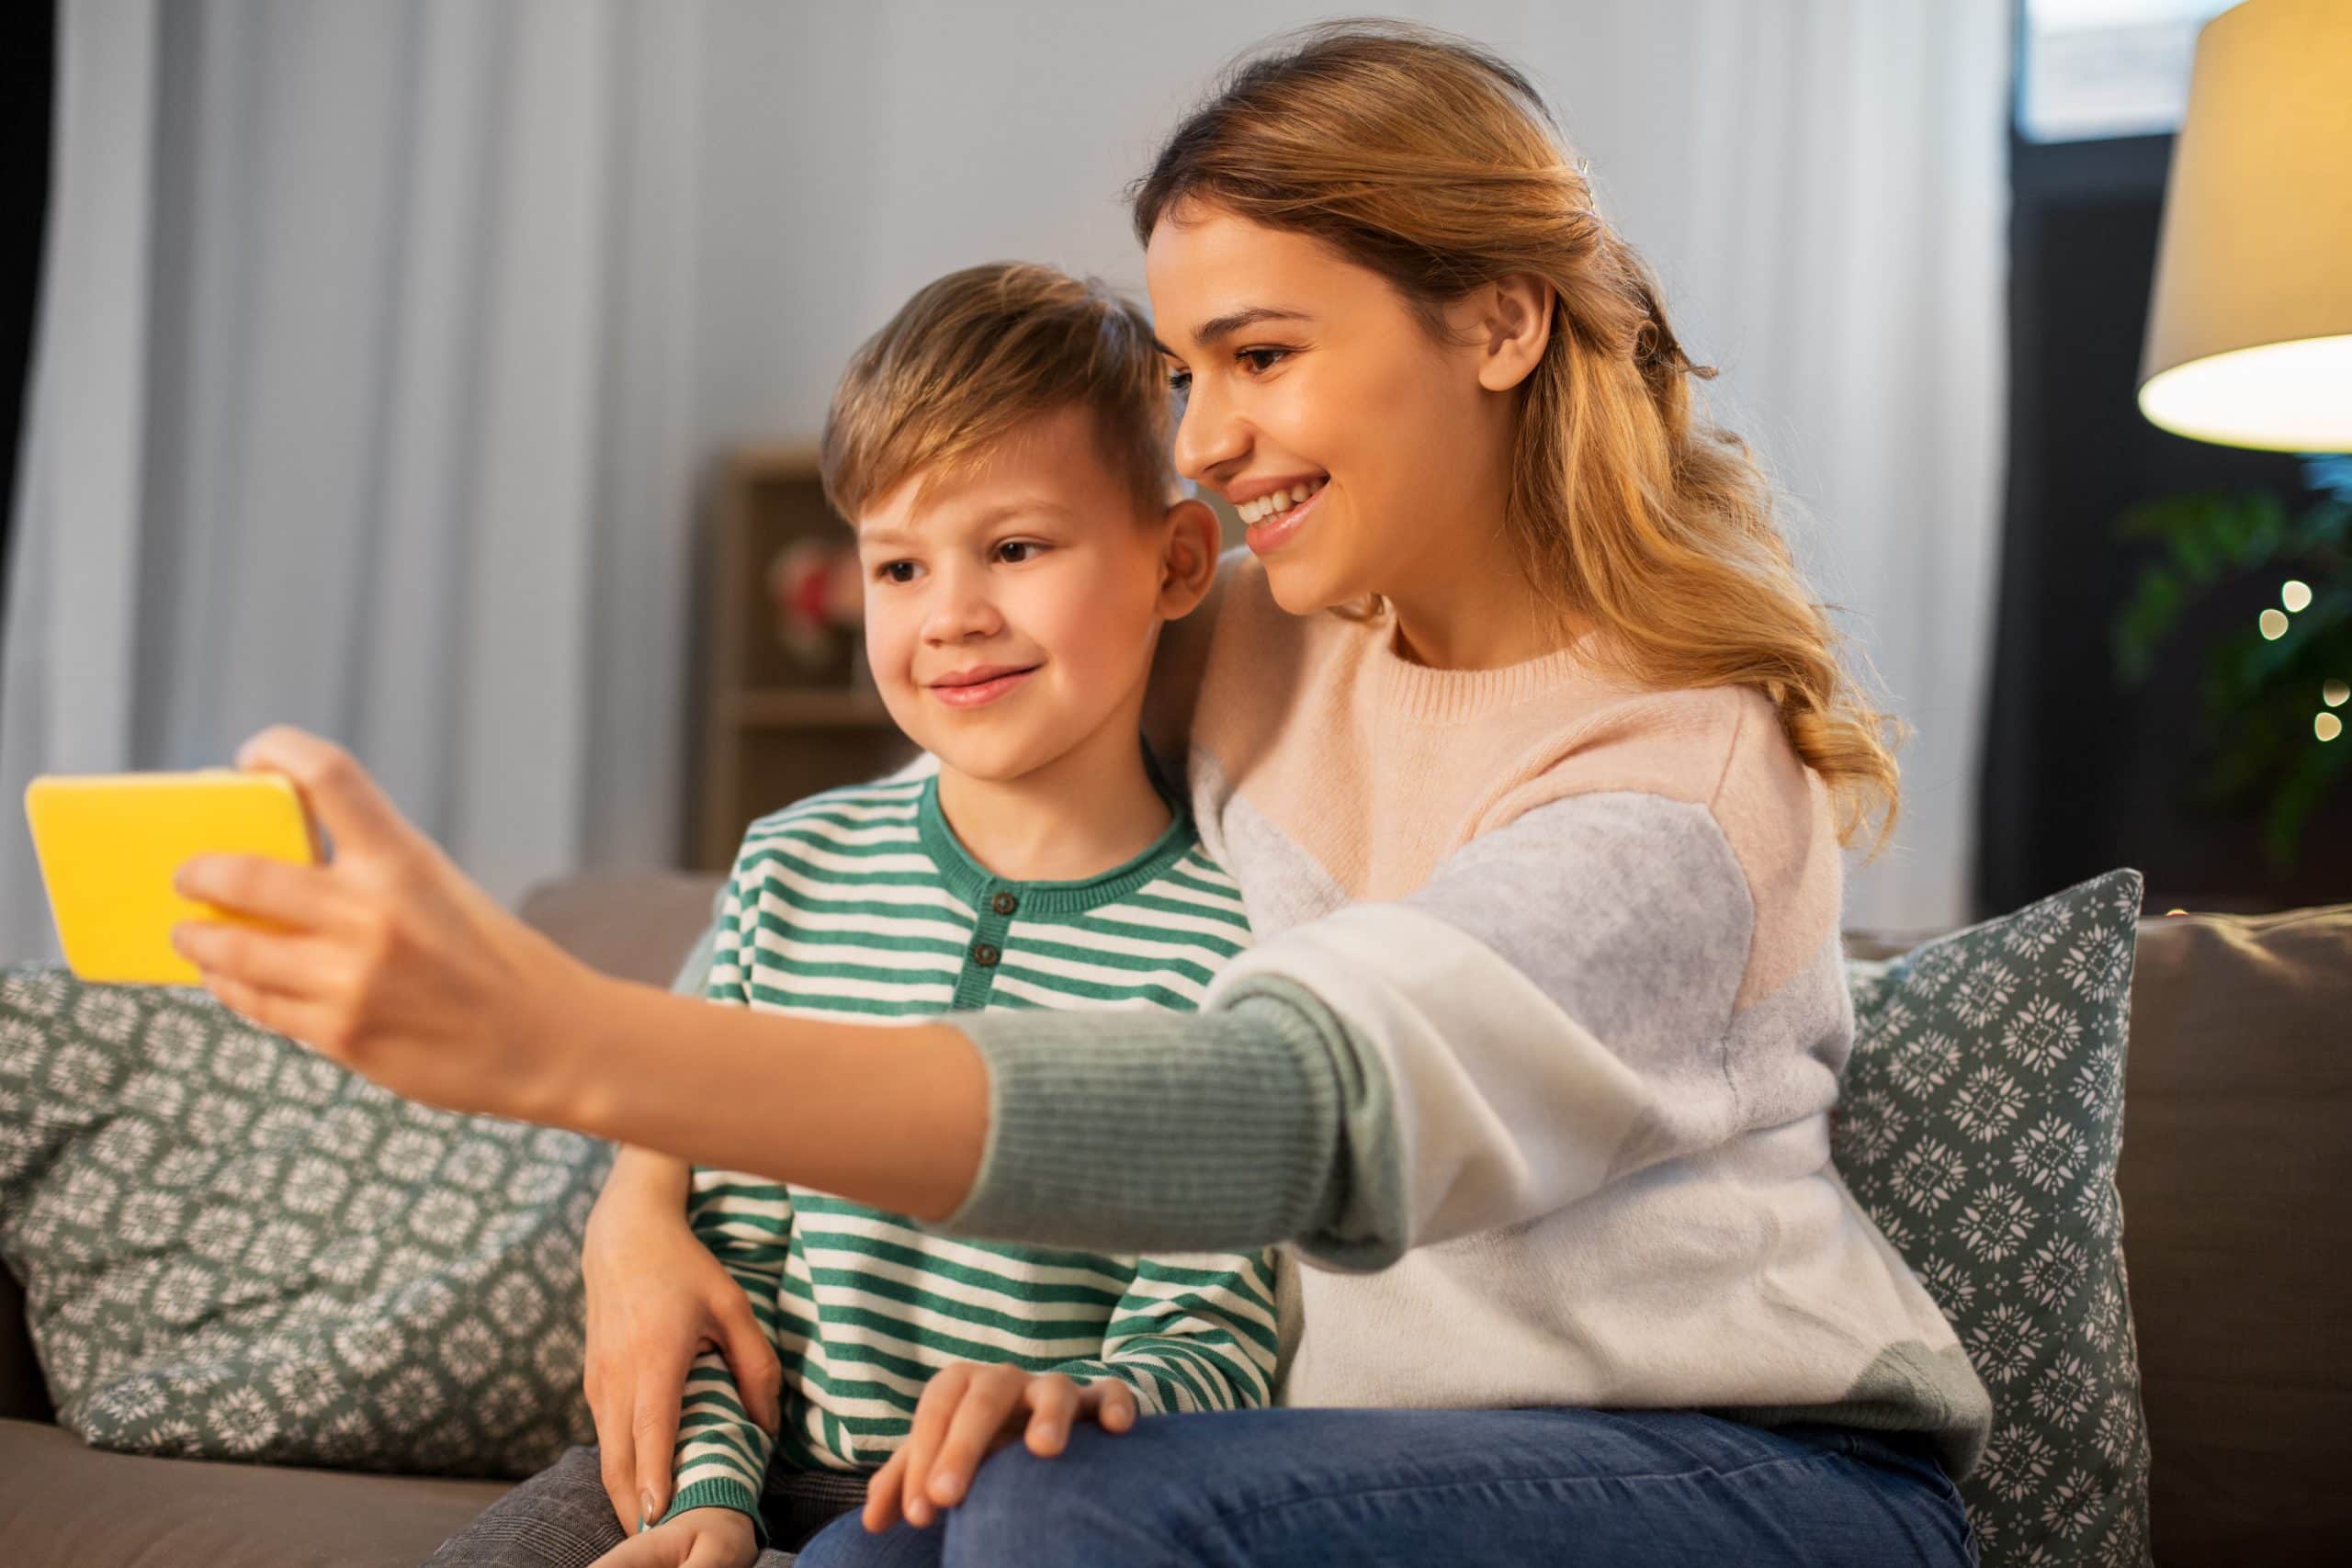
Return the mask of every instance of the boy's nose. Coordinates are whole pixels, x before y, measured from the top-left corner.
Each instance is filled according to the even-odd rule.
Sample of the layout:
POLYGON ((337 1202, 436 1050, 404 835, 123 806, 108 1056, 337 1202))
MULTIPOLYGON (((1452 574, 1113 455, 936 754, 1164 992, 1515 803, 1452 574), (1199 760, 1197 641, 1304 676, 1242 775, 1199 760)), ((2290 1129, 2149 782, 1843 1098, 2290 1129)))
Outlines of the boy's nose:
POLYGON ((1003 630, 1002 617, 986 593, 975 591, 975 585, 961 585, 952 582, 944 584, 925 621, 923 631, 926 640, 937 644, 967 640, 973 637, 992 636, 1003 630))

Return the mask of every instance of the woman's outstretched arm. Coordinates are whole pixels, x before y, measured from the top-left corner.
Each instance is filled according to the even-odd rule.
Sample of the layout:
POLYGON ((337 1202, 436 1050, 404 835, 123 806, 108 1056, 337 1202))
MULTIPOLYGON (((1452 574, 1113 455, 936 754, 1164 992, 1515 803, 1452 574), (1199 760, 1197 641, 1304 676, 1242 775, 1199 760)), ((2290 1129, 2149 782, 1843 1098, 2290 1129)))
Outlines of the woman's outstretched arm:
POLYGON ((1009 1206, 1031 1213, 1043 1194, 1088 1192, 1087 1213, 1066 1216, 1069 1231, 1123 1237, 1122 1250, 1191 1250, 1269 1245, 1311 1230, 1342 1228, 1344 1114, 1364 1097, 1341 1085, 1328 1043, 1340 1032, 1312 1016, 1312 998, 1253 997, 1232 1009, 1186 1016, 1123 1012, 1096 1025, 1121 1033, 1103 1073, 1086 1085, 1061 1075, 1046 1098, 994 1079, 979 1047, 955 1021, 876 1027, 711 1005, 607 977, 593 976, 548 1018, 529 1054, 544 1065, 531 1102, 509 1112, 711 1165, 798 1183, 963 1231, 984 1173, 992 1188, 1020 1190, 1009 1206), (1105 1145, 1166 1138, 1184 1143, 1176 1186, 1133 1208, 1120 1200, 1121 1173, 1102 1164, 1105 1145))
POLYGON ((183 922, 174 941, 227 1006, 411 1098, 437 1106, 566 1126, 680 1159, 797 1182, 971 1234, 1035 1240, 1115 1236, 1118 1251, 1243 1250, 1306 1235, 1345 1234, 1393 1209, 1396 1163, 1382 1071, 1307 994, 1257 993, 1194 1016, 1124 1012, 1079 1021, 1081 1042, 1033 1015, 1037 1040, 975 1035, 990 1013, 909 1027, 808 1020, 745 1005, 718 1006, 598 974, 517 919, 401 816, 354 758, 334 742, 280 725, 241 749, 239 765, 288 775, 335 845, 332 862, 306 866, 252 856, 197 856, 175 878, 179 893, 243 918, 240 923, 183 922))

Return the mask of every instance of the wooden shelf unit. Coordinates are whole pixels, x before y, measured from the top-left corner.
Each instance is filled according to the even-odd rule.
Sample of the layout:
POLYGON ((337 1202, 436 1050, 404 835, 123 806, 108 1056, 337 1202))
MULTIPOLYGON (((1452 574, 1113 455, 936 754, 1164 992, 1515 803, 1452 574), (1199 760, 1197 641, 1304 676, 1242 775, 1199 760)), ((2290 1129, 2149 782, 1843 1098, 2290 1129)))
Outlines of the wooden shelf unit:
POLYGON ((735 721, 741 728, 850 728, 891 723, 879 697, 865 692, 777 688, 739 691, 733 696, 735 721))
POLYGON ((859 677, 863 650, 847 639, 826 662, 811 668, 796 660, 777 637, 767 586, 768 569, 779 549, 804 536, 845 537, 846 526, 824 501, 813 446, 743 447, 722 455, 711 483, 697 564, 696 603, 707 608, 698 620, 695 666, 698 727, 686 863, 702 872, 728 872, 750 822, 810 794, 882 775, 911 759, 916 749, 894 727, 878 696, 859 677))

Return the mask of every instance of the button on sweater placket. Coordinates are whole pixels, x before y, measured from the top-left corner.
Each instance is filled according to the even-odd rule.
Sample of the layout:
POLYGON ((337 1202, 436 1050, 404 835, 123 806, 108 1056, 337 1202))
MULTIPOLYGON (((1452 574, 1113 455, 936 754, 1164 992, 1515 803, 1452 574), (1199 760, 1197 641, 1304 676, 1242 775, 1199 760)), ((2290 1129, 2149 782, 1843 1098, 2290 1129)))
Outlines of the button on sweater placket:
POLYGON ((1020 905, 1018 894, 1000 886, 986 889, 976 902, 976 923, 971 942, 967 945, 953 1003, 956 1010, 964 1010, 986 1006, 992 992, 996 974, 1005 952, 1011 919, 1020 905))

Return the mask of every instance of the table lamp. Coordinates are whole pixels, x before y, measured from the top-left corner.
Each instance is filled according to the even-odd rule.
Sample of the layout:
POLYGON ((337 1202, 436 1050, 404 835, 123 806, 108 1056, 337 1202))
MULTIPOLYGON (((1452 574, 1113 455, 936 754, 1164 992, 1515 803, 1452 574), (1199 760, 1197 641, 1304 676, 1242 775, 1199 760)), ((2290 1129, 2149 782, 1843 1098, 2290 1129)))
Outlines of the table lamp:
POLYGON ((2151 423, 2186 437, 2241 446, 2308 454, 2352 452, 2352 0, 2247 0, 2210 21, 2198 38, 2187 113, 2173 151, 2139 391, 2139 407, 2151 423))

